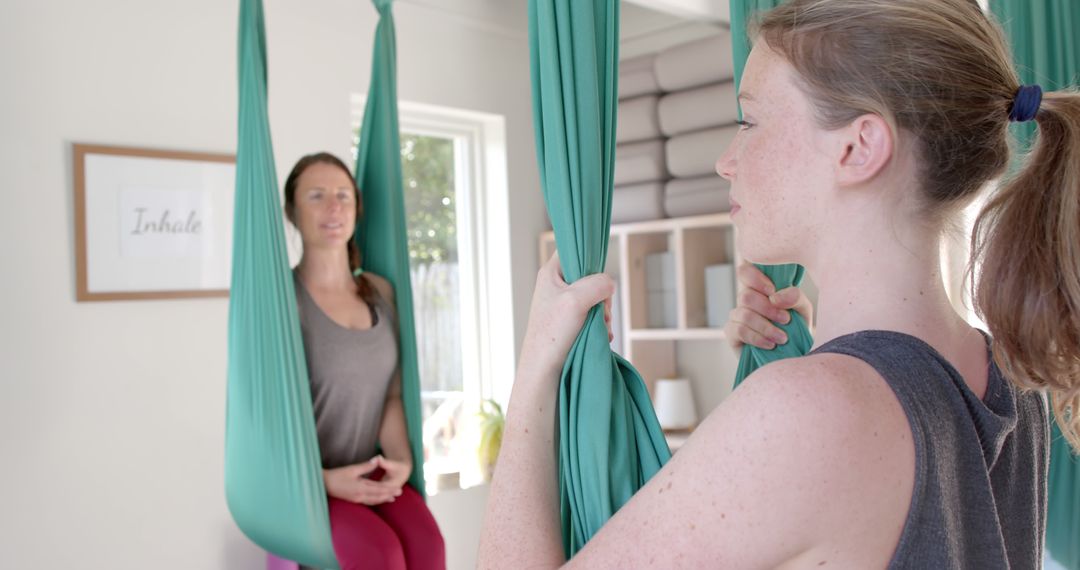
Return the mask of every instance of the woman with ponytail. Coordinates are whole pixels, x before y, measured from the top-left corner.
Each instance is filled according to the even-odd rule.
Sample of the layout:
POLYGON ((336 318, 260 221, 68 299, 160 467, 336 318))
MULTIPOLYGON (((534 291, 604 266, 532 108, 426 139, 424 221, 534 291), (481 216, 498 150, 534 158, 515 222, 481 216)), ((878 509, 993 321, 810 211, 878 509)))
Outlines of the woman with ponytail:
MULTIPOLYGON (((1048 405, 1072 443, 1080 445, 1080 96, 1019 83, 1001 29, 971 0, 792 0, 760 17, 740 89, 742 130, 717 163, 718 174, 731 181, 732 216, 742 257, 761 264, 800 263, 820 289, 814 351, 805 357, 776 362, 755 372, 703 422, 670 462, 637 493, 568 564, 580 568, 1041 568, 1047 504, 1048 405), (978 221, 973 246, 977 274, 976 303, 990 331, 975 330, 951 308, 940 270, 940 240, 979 192, 1004 176, 978 221), (1007 127, 1013 121, 1034 121, 1039 128, 1035 148, 1012 168, 1007 127)), ((492 491, 481 552, 482 567, 554 567, 565 563, 558 525, 552 412, 562 363, 587 311, 612 293, 610 279, 595 275, 567 286, 552 262, 540 271, 492 491)), ((746 290, 728 328, 729 338, 766 347, 785 341, 770 321, 784 321, 787 307, 807 311, 793 291, 775 291, 750 268, 741 271, 746 290)))
POLYGON ((356 222, 363 213, 360 191, 344 163, 329 153, 317 153, 300 158, 285 182, 285 213, 303 238, 303 257, 293 272, 328 501, 333 544, 342 569, 438 569, 445 568, 444 543, 436 523, 421 496, 407 484, 413 466, 401 395, 394 294, 388 280, 361 269, 360 253, 353 239, 356 222))

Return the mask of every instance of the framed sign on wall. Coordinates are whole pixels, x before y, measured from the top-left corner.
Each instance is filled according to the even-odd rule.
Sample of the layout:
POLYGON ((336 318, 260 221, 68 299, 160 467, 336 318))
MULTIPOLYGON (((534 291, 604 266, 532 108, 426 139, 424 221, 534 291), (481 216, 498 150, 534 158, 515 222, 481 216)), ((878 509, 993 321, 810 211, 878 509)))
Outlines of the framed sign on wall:
POLYGON ((76 296, 78 301, 227 297, 230 275, 235 169, 234 155, 183 152, 81 144, 73 144, 75 208, 76 296))

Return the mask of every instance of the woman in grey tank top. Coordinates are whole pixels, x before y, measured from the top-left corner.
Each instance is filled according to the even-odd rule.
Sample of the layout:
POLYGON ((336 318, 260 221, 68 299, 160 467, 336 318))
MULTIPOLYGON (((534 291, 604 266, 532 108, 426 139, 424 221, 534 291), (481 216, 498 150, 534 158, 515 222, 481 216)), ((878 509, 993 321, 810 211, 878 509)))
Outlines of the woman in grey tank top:
MULTIPOLYGON (((577 568, 1040 568, 1046 515, 1047 393, 1063 430, 1077 442, 1077 420, 1065 410, 1080 405, 1080 94, 1020 86, 1000 29, 970 0, 791 0, 761 17, 740 87, 743 118, 738 136, 716 163, 718 174, 731 181, 732 217, 743 258, 762 264, 802 263, 820 290, 816 348, 810 355, 762 367, 715 409, 669 462, 566 565, 577 568), (1034 120, 1040 133, 1033 152, 982 212, 975 247, 982 268, 976 301, 995 341, 973 328, 952 308, 941 276, 940 239, 984 186, 1009 166, 1008 124, 1034 120)), ((559 372, 588 310, 612 294, 611 279, 597 274, 566 285, 554 260, 540 270, 488 508, 480 554, 482 568, 561 566, 565 561, 558 527, 554 414, 559 372)), ((787 308, 805 304, 794 291, 775 292, 759 272, 742 269, 746 290, 727 330, 731 339, 767 347, 787 341, 769 321, 787 322, 787 308)))
POLYGON ((347 167, 333 155, 320 153, 302 157, 287 178, 284 191, 286 215, 302 235, 304 254, 294 273, 297 298, 328 501, 333 544, 341 569, 441 569, 445 567, 445 546, 437 524, 420 495, 407 484, 413 465, 402 403, 393 289, 384 278, 360 271, 359 251, 351 238, 362 209, 359 190, 347 167))

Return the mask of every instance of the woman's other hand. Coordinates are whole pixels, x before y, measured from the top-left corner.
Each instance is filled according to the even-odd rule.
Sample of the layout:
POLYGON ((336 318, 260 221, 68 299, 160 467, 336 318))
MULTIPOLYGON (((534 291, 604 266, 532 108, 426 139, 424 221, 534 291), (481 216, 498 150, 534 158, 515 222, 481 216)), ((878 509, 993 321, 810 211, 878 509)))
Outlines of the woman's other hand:
POLYGON ((806 295, 797 287, 791 287, 778 291, 768 277, 754 265, 748 262, 742 262, 737 269, 738 280, 741 286, 736 308, 731 311, 728 322, 724 328, 727 340, 734 350, 740 351, 745 343, 768 350, 787 342, 787 335, 776 325, 783 325, 790 322, 789 309, 793 309, 801 315, 808 325, 812 323, 813 307, 806 295))
POLYGON ((412 470, 412 466, 411 462, 395 461, 380 455, 371 460, 376 462, 377 466, 383 470, 383 474, 380 480, 381 483, 386 484, 400 491, 408 481, 412 470))
POLYGON ((368 477, 380 467, 379 456, 375 457, 363 463, 323 470, 325 487, 328 495, 346 501, 374 506, 392 501, 401 494, 401 486, 395 486, 385 481, 378 481, 368 477))
POLYGON ((566 283, 562 274, 557 253, 538 272, 532 300, 527 330, 523 344, 520 366, 535 371, 550 371, 561 370, 571 347, 578 335, 589 311, 603 301, 609 341, 612 337, 610 326, 610 306, 615 284, 611 277, 602 273, 586 276, 571 284, 566 283))

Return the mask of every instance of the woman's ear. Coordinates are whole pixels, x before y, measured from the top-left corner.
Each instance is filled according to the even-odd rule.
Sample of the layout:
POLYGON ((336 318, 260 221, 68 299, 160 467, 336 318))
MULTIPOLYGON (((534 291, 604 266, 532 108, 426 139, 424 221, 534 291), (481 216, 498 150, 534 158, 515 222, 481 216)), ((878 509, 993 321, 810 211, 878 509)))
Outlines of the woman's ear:
POLYGON ((872 180, 882 171, 892 158, 895 142, 892 128, 884 118, 876 114, 866 114, 857 118, 847 127, 842 129, 839 141, 841 145, 837 163, 837 182, 842 186, 860 185, 872 180))

